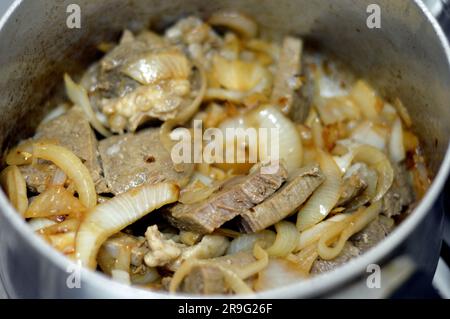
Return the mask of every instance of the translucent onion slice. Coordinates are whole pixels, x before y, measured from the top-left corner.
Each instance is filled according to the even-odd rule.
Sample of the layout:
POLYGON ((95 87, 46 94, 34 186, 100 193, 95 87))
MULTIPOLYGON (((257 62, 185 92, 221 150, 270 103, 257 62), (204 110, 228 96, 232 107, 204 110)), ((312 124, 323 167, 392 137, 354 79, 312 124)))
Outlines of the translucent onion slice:
POLYGON ((89 121, 96 131, 106 137, 113 135, 110 131, 106 129, 97 117, 95 113, 92 108, 88 95, 85 88, 75 83, 68 74, 64 74, 64 78, 67 94, 72 103, 81 107, 85 113, 89 121))
POLYGON ((317 244, 311 244, 300 251, 298 254, 294 255, 293 254, 289 255, 286 259, 297 264, 301 271, 306 274, 309 274, 315 260, 317 259, 318 255, 317 248, 317 244))
POLYGON ((45 236, 53 247, 62 253, 67 255, 72 253, 74 252, 75 242, 76 232, 66 232, 68 233, 63 233, 45 236))
POLYGON ((392 129, 390 138, 389 143, 389 153, 392 159, 397 163, 403 161, 406 157, 405 147, 403 141, 403 131, 402 124, 400 118, 397 118, 394 123, 392 129))
POLYGON ((4 169, 0 175, 0 183, 2 187, 9 199, 14 208, 21 214, 23 215, 26 211, 28 207, 28 200, 27 195, 26 182, 18 167, 14 165, 8 167, 4 169))
POLYGON ((409 128, 412 126, 412 122, 411 117, 407 109, 399 98, 396 98, 394 102, 394 105, 396 109, 398 114, 407 128, 409 128))
MULTIPOLYGON (((298 131, 292 121, 287 118, 283 114, 278 108, 271 106, 266 106, 249 114, 246 120, 249 127, 265 128, 270 129, 276 129, 278 132, 278 141, 272 141, 269 138, 265 139, 259 138, 258 143, 258 148, 260 157, 259 160, 263 162, 271 160, 284 160, 289 173, 302 165, 303 157, 303 148, 301 138, 298 131), (270 156, 273 145, 278 142, 278 159, 271 159, 270 156)), ((270 136, 271 132, 266 133, 270 136)))
POLYGON ((299 210, 297 218, 297 227, 300 232, 315 225, 327 217, 328 213, 336 206, 341 194, 341 184, 342 182, 341 171, 331 156, 321 150, 317 150, 317 155, 320 166, 326 177, 325 181, 313 194, 304 206, 299 210))
POLYGON ((179 194, 179 189, 177 185, 172 183, 161 183, 152 185, 146 184, 115 197, 107 202, 96 207, 88 214, 81 224, 76 241, 76 257, 86 266, 94 270, 96 264, 96 259, 97 253, 100 247, 106 239, 144 216, 152 211, 170 203, 177 201, 179 194))
POLYGON ((125 65, 121 71, 123 73, 127 75, 142 84, 145 85, 153 84, 162 80, 179 79, 188 79, 191 72, 191 66, 186 56, 181 51, 170 50, 172 51, 158 52, 153 52, 147 53, 135 60, 125 65))
POLYGON ((357 147, 353 150, 354 156, 353 162, 361 162, 365 163, 369 166, 373 167, 378 173, 378 179, 377 184, 376 193, 372 201, 377 201, 381 199, 390 188, 393 182, 394 176, 394 172, 392 167, 388 159, 385 154, 376 148, 368 145, 362 145, 357 147))
POLYGON ((29 227, 34 231, 39 231, 48 227, 51 226, 55 225, 56 223, 55 221, 45 218, 32 218, 28 223, 29 227))
POLYGON ((379 215, 382 207, 381 201, 377 201, 367 208, 361 208, 358 212, 353 215, 351 220, 349 223, 341 222, 335 225, 334 229, 330 229, 327 233, 322 236, 318 244, 318 251, 319 255, 322 259, 329 260, 336 258, 342 250, 347 240, 354 234, 362 230, 379 215), (332 244, 334 240, 339 235, 337 242, 331 247, 330 244, 332 244))
POLYGON ((354 86, 350 94, 351 97, 354 101, 360 108, 361 112, 364 116, 366 118, 370 120, 375 120, 378 118, 377 101, 377 96, 375 90, 366 82, 362 80, 358 80, 354 86))
POLYGON ((320 239, 322 235, 326 233, 330 227, 338 222, 343 221, 347 219, 352 215, 344 214, 339 214, 332 217, 315 225, 315 226, 311 227, 300 233, 300 234, 296 248, 293 252, 297 252, 302 250, 316 242, 320 239))
POLYGON ((297 227, 293 223, 285 221, 281 221, 274 225, 277 233, 275 241, 272 246, 267 249, 268 255, 275 257, 285 257, 291 253, 296 247, 298 242, 299 234, 297 227))
POLYGON ((34 198, 24 215, 27 218, 39 218, 56 216, 67 215, 79 217, 86 212, 86 207, 82 204, 80 200, 74 197, 72 193, 61 186, 50 186, 41 194, 34 198))
POLYGON ((244 251, 251 251, 257 242, 262 248, 267 248, 271 246, 275 241, 276 235, 273 231, 268 230, 264 230, 257 233, 247 234, 243 234, 232 240, 227 250, 226 254, 229 255, 244 251))
POLYGON ((253 250, 253 254, 256 259, 256 261, 236 269, 235 272, 241 279, 246 279, 251 277, 257 274, 262 271, 268 266, 269 260, 269 255, 267 251, 261 248, 260 243, 255 243, 253 250))
POLYGON ((97 203, 97 196, 93 180, 87 168, 75 154, 66 148, 57 145, 45 143, 35 143, 33 146, 33 157, 47 160, 52 162, 64 172, 71 180, 75 185, 75 187, 81 202, 88 209, 95 207, 97 203))
POLYGON ((249 38, 253 38, 257 35, 258 31, 258 27, 256 23, 250 18, 242 13, 234 11, 221 11, 215 13, 209 18, 208 23, 213 26, 218 26, 225 27, 235 32, 244 37, 249 38))
POLYGON ((208 88, 205 95, 205 100, 215 100, 228 101, 238 103, 240 103, 245 99, 246 95, 244 92, 238 91, 230 90, 219 88, 208 88))
POLYGON ((32 141, 29 141, 22 143, 10 150, 7 155, 5 159, 6 163, 9 165, 27 165, 32 163, 32 141))

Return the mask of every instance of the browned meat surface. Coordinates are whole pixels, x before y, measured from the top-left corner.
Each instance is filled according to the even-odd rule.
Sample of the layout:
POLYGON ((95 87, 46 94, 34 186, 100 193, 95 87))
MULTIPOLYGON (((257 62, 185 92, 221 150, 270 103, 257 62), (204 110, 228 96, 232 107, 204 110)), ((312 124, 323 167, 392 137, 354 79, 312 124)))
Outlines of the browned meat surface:
POLYGON ((284 40, 278 66, 274 81, 274 86, 271 99, 273 103, 279 105, 285 114, 289 114, 291 110, 293 103, 295 91, 299 89, 301 85, 300 81, 301 63, 301 59, 303 47, 303 43, 299 38, 287 37, 284 40))
POLYGON ((383 198, 383 210, 382 212, 385 216, 390 217, 395 216, 400 214, 410 205, 414 202, 415 198, 414 189, 413 191, 412 184, 410 174, 406 169, 405 165, 403 164, 400 165, 392 164, 394 171, 394 180, 392 185, 390 189, 383 198))
POLYGON ((322 184, 325 179, 325 177, 318 166, 307 166, 294 173, 292 178, 275 193, 270 197, 260 204, 247 210, 241 214, 242 218, 242 228, 247 232, 257 232, 270 226, 285 218, 306 201, 316 188, 322 184))
POLYGON ((362 253, 368 250, 376 245, 381 241, 388 236, 389 233, 393 230, 394 226, 394 220, 381 215, 377 219, 372 222, 364 229, 360 232, 351 237, 352 242, 362 253))
POLYGON ((262 202, 280 188, 287 178, 287 172, 284 165, 280 164, 277 171, 273 174, 262 174, 260 167, 254 172, 247 176, 241 176, 235 177, 227 181, 214 193, 206 200, 200 203, 188 204, 177 204, 170 209, 167 215, 171 223, 176 227, 185 230, 195 231, 201 233, 210 233, 226 222, 230 220, 252 207, 262 202))
POLYGON ((185 293, 208 295, 219 294, 225 294, 227 291, 225 284, 224 276, 221 270, 217 267, 212 265, 210 266, 198 266, 193 268, 189 274, 185 278, 181 287, 181 291, 185 293))
MULTIPOLYGON (((97 148, 98 144, 93 131, 81 108, 73 107, 66 113, 48 122, 41 124, 38 128, 33 140, 44 140, 54 142, 69 149, 82 160, 90 172, 96 186, 96 190, 100 193, 106 191, 106 185, 102 176, 102 170, 99 161, 98 150, 97 148)), ((55 166, 46 162, 41 162, 36 165, 27 165, 20 168, 27 182, 28 187, 35 192, 40 192, 44 191, 51 180, 56 169, 55 166)))
POLYGON ((159 129, 148 129, 136 134, 131 133, 119 136, 115 136, 102 140, 99 145, 100 156, 103 163, 104 173, 106 182, 111 192, 116 195, 127 191, 128 190, 144 183, 155 183, 163 181, 173 181, 182 185, 188 182, 194 168, 192 164, 182 164, 180 172, 176 171, 170 155, 160 142, 159 129))
POLYGON ((347 242, 344 247, 339 256, 331 260, 324 260, 319 257, 313 264, 311 271, 312 274, 317 274, 331 271, 340 266, 348 262, 349 260, 358 256, 361 254, 360 249, 356 247, 351 243, 347 242))

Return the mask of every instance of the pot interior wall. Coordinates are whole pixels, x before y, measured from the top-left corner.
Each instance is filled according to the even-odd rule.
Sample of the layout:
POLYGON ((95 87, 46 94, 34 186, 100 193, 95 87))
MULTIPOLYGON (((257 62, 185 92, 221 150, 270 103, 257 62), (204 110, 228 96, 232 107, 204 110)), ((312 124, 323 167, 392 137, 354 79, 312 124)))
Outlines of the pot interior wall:
POLYGON ((192 13, 206 18, 210 12, 225 8, 233 8, 247 13, 253 17, 272 35, 287 34, 306 36, 347 63, 358 74, 367 78, 387 97, 399 96, 411 112, 416 130, 424 143, 426 156, 433 175, 437 172, 449 143, 450 127, 447 123, 450 119, 450 91, 446 87, 450 81, 450 72, 445 54, 433 29, 413 2, 408 0, 391 1, 387 0, 378 1, 381 11, 381 29, 368 29, 366 22, 368 17, 367 8, 372 1, 353 0, 327 1, 293 0, 234 0, 230 1, 174 0, 169 1, 147 0, 116 0, 100 1, 78 0, 81 10, 81 29, 70 29, 66 26, 67 8, 73 1, 42 0, 38 1, 23 1, 9 19, 0 34, 0 113, 0 144, 4 150, 20 138, 31 134, 38 122, 52 105, 42 103, 61 86, 63 72, 74 72, 95 58, 95 45, 102 41, 116 40, 123 29, 137 30, 149 26, 160 29, 178 18, 192 13))

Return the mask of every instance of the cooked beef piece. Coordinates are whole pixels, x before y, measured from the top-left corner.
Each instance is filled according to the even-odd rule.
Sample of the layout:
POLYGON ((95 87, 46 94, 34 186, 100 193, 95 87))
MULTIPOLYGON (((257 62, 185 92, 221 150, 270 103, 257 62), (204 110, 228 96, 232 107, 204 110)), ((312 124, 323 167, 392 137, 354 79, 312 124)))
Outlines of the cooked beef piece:
POLYGON ((311 165, 300 169, 292 174, 292 177, 277 191, 270 197, 258 205, 247 210, 241 214, 242 218, 241 227, 247 232, 257 232, 270 226, 285 218, 306 201, 309 197, 324 181, 325 177, 319 167, 311 165))
POLYGON ((360 249, 356 247, 351 243, 347 242, 344 247, 340 254, 335 258, 331 260, 324 260, 319 257, 313 264, 311 271, 312 274, 316 274, 321 273, 328 272, 346 263, 351 259, 356 257, 360 255, 360 249))
POLYGON ((392 164, 394 171, 394 180, 392 186, 383 198, 383 208, 382 212, 385 216, 390 217, 398 215, 402 213, 405 209, 405 208, 413 203, 415 199, 414 189, 413 188, 410 174, 407 170, 404 164, 392 164))
POLYGON ((360 195, 361 195, 363 191, 367 188, 367 183, 364 175, 362 169, 356 169, 351 175, 347 176, 343 179, 343 184, 341 196, 338 202, 337 206, 345 206, 355 198, 360 195))
POLYGON ((274 81, 274 86, 271 98, 272 102, 280 106, 285 114, 289 114, 291 110, 294 100, 295 91, 299 89, 301 85, 300 79, 301 63, 301 59, 303 47, 303 42, 299 38, 287 37, 284 40, 274 81))
MULTIPOLYGON (((101 193, 107 191, 98 157, 97 141, 88 121, 81 109, 77 107, 73 107, 69 111, 62 115, 39 126, 33 139, 37 141, 41 140, 54 142, 61 146, 66 147, 82 160, 90 172, 96 186, 97 192, 101 193)), ((44 191, 51 180, 56 169, 55 166, 45 161, 39 161, 37 165, 32 165, 22 166, 21 170, 31 191, 36 192, 40 192, 44 191)))
POLYGON ((159 129, 148 129, 136 134, 127 134, 119 136, 113 136, 103 140, 99 144, 99 148, 101 159, 103 163, 104 173, 106 182, 111 192, 116 195, 126 191, 144 183, 155 183, 163 181, 171 181, 179 183, 181 185, 187 183, 193 172, 194 166, 191 164, 180 164, 181 171, 177 172, 171 159, 171 155, 166 150, 160 142, 159 129))
POLYGON ((280 188, 287 178, 287 171, 283 164, 277 164, 277 171, 272 174, 262 174, 262 167, 257 168, 254 172, 247 176, 240 176, 232 178, 224 183, 221 187, 206 200, 195 204, 177 204, 169 209, 167 216, 169 220, 175 227, 200 233, 210 233, 226 222, 230 220, 252 207, 262 202, 280 188))
POLYGON ((223 273, 218 267, 211 265, 209 266, 200 266, 194 267, 184 280, 181 286, 181 292, 195 294, 208 295, 221 294, 225 294, 227 291, 225 284, 225 281, 223 273))
POLYGON ((390 218, 381 215, 377 219, 373 221, 364 229, 358 233, 354 235, 350 239, 355 246, 363 253, 371 248, 387 237, 394 227, 394 220, 390 218))

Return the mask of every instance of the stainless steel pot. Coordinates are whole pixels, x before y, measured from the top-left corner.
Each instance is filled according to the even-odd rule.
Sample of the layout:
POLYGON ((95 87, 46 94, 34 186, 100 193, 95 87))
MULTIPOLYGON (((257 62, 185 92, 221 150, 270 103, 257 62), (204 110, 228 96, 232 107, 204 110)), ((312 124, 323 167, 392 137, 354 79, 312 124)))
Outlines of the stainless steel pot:
MULTIPOLYGON (((444 184, 450 168, 449 138, 450 134, 450 80, 449 49, 442 31, 421 2, 409 0, 377 0, 381 13, 381 29, 368 29, 366 22, 369 15, 366 11, 371 0, 276 0, 233 0, 229 1, 173 0, 162 1, 152 0, 110 0, 106 1, 70 0, 51 0, 23 1, 17 0, 0 22, 0 144, 3 149, 31 133, 46 109, 44 101, 61 82, 62 71, 74 71, 94 58, 94 47, 98 42, 116 37, 123 28, 138 29, 146 26, 163 27, 183 15, 192 13, 205 16, 218 9, 231 8, 248 13, 273 34, 298 34, 314 41, 346 62, 359 74, 369 79, 386 96, 400 96, 408 107, 414 120, 415 130, 421 138, 429 165, 434 178, 431 188, 412 214, 387 239, 367 253, 333 272, 258 295, 256 297, 298 297, 321 296, 342 291, 365 276, 368 264, 378 264, 382 266, 394 256, 409 251, 401 248, 411 244, 411 233, 421 227, 431 228, 426 241, 412 243, 426 252, 428 240, 433 240, 432 207, 444 184), (66 25, 68 5, 75 2, 81 7, 81 29, 69 29, 66 25)), ((1 278, 10 297, 147 298, 163 297, 163 295, 120 285, 101 275, 83 269, 80 274, 81 288, 68 289, 67 281, 74 279, 70 262, 47 245, 30 230, 9 204, 3 193, 0 193, 0 268, 1 278)), ((357 292, 362 295, 375 296, 367 287, 357 292)), ((397 270, 387 267, 384 274, 398 274, 397 270)))

